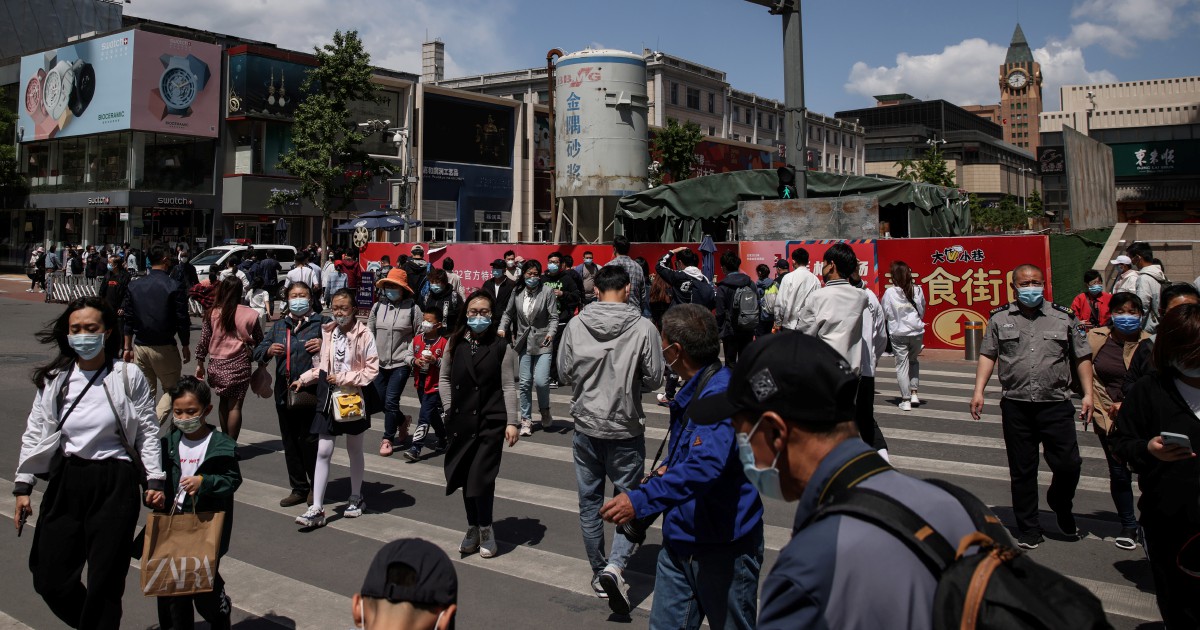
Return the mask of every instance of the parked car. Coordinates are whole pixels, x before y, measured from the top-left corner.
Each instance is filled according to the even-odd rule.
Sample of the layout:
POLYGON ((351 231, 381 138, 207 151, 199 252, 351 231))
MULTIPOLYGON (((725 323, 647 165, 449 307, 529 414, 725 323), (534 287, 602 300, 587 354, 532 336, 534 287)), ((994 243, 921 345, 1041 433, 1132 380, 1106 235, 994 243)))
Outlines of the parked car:
MULTIPOLYGON (((245 245, 223 245, 210 248, 189 260, 195 267, 198 275, 203 279, 208 273, 211 265, 218 265, 218 268, 223 268, 227 261, 233 256, 244 257, 249 247, 245 245)), ((254 246, 255 254, 272 250, 281 267, 280 278, 293 268, 297 251, 295 247, 287 245, 272 245, 265 244, 254 246)))

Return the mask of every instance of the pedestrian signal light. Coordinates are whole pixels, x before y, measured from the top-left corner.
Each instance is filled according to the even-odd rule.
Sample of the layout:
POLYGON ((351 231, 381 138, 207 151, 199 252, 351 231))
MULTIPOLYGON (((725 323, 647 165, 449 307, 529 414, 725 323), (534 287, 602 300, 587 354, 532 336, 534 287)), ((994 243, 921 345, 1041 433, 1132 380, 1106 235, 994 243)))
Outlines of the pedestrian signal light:
POLYGON ((789 165, 777 168, 778 178, 778 193, 780 199, 794 199, 798 198, 796 183, 795 168, 789 165))

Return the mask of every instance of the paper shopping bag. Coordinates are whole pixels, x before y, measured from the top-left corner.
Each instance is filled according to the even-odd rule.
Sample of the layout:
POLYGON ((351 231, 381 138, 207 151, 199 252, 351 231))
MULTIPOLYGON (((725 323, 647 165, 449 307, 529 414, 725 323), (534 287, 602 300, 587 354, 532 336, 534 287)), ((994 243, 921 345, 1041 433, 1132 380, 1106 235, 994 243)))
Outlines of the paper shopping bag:
POLYGON ((145 596, 175 596, 211 592, 218 567, 218 555, 223 530, 224 512, 153 514, 148 516, 141 566, 141 584, 145 596))

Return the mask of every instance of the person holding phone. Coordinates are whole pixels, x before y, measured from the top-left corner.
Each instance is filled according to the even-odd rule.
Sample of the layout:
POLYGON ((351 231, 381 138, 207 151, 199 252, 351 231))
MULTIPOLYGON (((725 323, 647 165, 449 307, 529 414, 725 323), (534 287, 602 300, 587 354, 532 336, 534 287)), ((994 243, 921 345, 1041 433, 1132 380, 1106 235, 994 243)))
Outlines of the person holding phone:
POLYGON ((1200 566, 1187 566, 1185 559, 1197 550, 1187 548, 1200 545, 1200 462, 1193 448, 1200 443, 1200 304, 1183 304, 1167 311, 1159 323, 1152 357, 1158 372, 1141 378, 1126 396, 1117 419, 1117 431, 1111 436, 1115 455, 1130 464, 1139 475, 1141 523, 1155 584, 1157 602, 1166 628, 1200 628, 1200 581, 1195 576, 1200 566))

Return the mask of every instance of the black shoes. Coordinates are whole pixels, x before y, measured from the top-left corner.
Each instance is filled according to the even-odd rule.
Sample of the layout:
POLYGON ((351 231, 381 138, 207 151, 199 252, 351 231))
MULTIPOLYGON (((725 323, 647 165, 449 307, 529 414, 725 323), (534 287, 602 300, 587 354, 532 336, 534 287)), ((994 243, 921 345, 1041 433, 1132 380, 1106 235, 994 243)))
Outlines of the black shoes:
POLYGON ((1056 523, 1061 533, 1071 540, 1077 540, 1081 537, 1074 517, 1070 510, 1062 511, 1055 510, 1056 523))
POLYGON ((1044 540, 1043 536, 1040 533, 1031 531, 1021 534, 1018 539, 1018 546, 1024 549, 1032 550, 1037 548, 1044 540))

